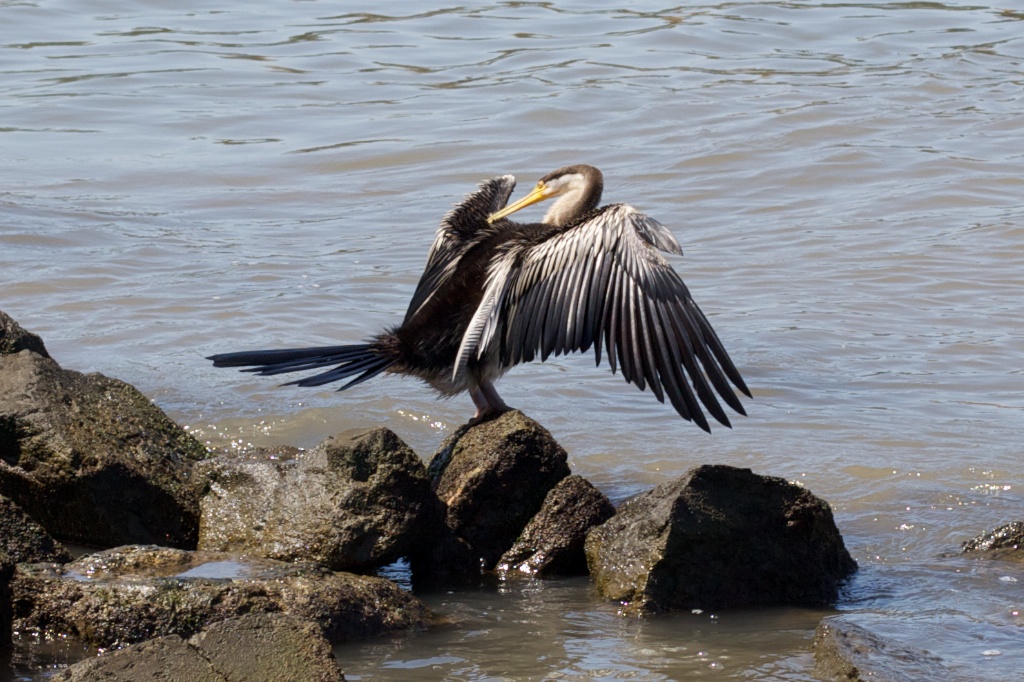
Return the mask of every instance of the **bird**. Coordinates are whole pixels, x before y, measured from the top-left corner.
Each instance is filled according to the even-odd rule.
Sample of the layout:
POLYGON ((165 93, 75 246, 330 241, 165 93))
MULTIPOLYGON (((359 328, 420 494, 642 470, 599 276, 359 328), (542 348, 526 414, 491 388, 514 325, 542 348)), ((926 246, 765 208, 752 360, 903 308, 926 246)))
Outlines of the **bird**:
POLYGON ((384 372, 419 377, 445 398, 468 391, 477 411, 468 424, 476 424, 511 409, 496 392, 494 382, 515 365, 593 348, 598 367, 604 350, 611 369, 642 390, 648 387, 661 403, 667 399, 681 417, 710 432, 705 410, 723 426, 732 426, 715 393, 738 414, 746 413, 732 386, 748 397, 753 397, 710 323, 671 264, 658 251, 682 256, 680 243, 666 226, 623 202, 599 206, 604 188, 603 174, 594 166, 576 163, 544 175, 528 195, 508 205, 517 181, 511 174, 488 179, 444 216, 428 254, 426 265, 401 324, 386 328, 363 344, 233 352, 209 356, 215 367, 246 367, 242 370, 266 376, 333 366, 326 371, 282 385, 318 386, 348 378, 338 391, 348 389, 384 372), (528 206, 554 198, 541 223, 518 223, 507 217, 528 206))

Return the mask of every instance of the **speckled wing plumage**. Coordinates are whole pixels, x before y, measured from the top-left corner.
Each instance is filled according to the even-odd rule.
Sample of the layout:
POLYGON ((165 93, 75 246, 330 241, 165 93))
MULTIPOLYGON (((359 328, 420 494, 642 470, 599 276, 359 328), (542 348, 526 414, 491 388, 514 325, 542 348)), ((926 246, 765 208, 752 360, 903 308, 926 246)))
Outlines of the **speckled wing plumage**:
POLYGON ((620 204, 604 207, 578 223, 535 240, 526 239, 508 242, 491 261, 485 294, 464 335, 455 371, 472 357, 497 352, 504 367, 564 353, 588 350, 593 344, 598 365, 603 343, 613 372, 620 366, 625 379, 644 389, 648 384, 661 402, 667 397, 681 416, 710 431, 700 403, 721 423, 730 424, 715 392, 740 415, 745 413, 729 382, 749 396, 749 391, 706 317, 693 300, 684 282, 656 249, 682 253, 669 229, 629 206, 620 204))
POLYGON ((480 189, 469 195, 444 217, 428 255, 426 266, 409 305, 404 322, 408 322, 456 271, 462 256, 483 237, 488 228, 487 217, 504 207, 515 188, 515 178, 511 175, 505 175, 482 182, 480 189))

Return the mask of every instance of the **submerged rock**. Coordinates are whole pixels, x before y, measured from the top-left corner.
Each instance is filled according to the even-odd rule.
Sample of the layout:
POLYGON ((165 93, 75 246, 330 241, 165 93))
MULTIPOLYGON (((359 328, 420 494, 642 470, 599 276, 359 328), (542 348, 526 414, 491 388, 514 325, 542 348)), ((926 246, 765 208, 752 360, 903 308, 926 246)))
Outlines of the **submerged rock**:
POLYGON ((1012 522, 980 535, 963 543, 961 549, 962 553, 972 555, 978 558, 1006 560, 1024 563, 1024 522, 1012 522))
POLYGON ((324 636, 334 643, 426 626, 431 615, 419 600, 390 582, 380 578, 333 572, 314 564, 293 564, 265 559, 242 559, 221 553, 197 552, 154 547, 130 546, 90 555, 63 566, 54 564, 20 564, 11 581, 15 626, 22 633, 53 637, 72 637, 92 646, 110 648, 168 635, 190 636, 213 623, 249 613, 279 612, 315 622, 324 636))
POLYGON ((582 575, 588 572, 584 546, 588 531, 613 517, 616 511, 607 497, 581 476, 570 475, 559 482, 547 495, 539 512, 532 518, 511 548, 503 554, 498 564, 498 570, 507 574, 517 573, 542 576, 557 575, 582 575))
POLYGON ((935 656, 926 651, 892 643, 889 639, 874 634, 869 630, 851 622, 845 616, 834 616, 823 619, 816 630, 812 646, 814 651, 815 671, 821 679, 848 682, 906 682, 914 680, 927 681, 966 682, 975 678, 956 675, 935 656))
POLYGON ((241 551, 275 559, 315 561, 336 570, 370 570, 415 552, 424 537, 423 521, 431 505, 436 505, 422 462, 406 444, 387 428, 350 431, 327 439, 311 451, 293 460, 245 459, 216 459, 197 465, 196 479, 205 483, 198 548, 215 551, 241 551))
POLYGON ((181 547, 195 547, 198 522, 198 499, 188 482, 192 464, 205 456, 205 449, 132 386, 99 374, 85 374, 60 368, 56 362, 41 353, 33 340, 15 336, 11 348, 24 348, 16 353, 0 356, 0 494, 11 499, 55 537, 64 540, 105 547, 133 542, 156 543, 181 547))
POLYGON ((472 550, 486 570, 494 568, 502 554, 511 547, 528 522, 540 508, 548 492, 570 473, 565 451, 541 425, 514 409, 482 424, 461 427, 445 441, 427 466, 432 488, 445 506, 445 522, 472 550))
POLYGON ((110 682, 133 682, 162 679, 199 680, 206 682, 287 682, 293 680, 307 682, 338 682, 344 680, 329 645, 315 623, 276 613, 257 613, 218 622, 187 640, 174 635, 154 639, 75 664, 53 678, 60 682, 89 682, 100 679, 110 682))
POLYGON ((700 466, 680 478, 633 498, 609 521, 590 532, 585 546, 591 574, 601 596, 622 603, 624 614, 644 614, 684 608, 715 608, 766 605, 826 606, 836 600, 840 582, 856 570, 856 564, 846 550, 827 503, 803 488, 779 478, 754 475, 750 470, 724 466, 700 466))
POLYGON ((65 548, 51 537, 42 527, 32 519, 17 505, 6 497, 0 496, 0 552, 6 552, 13 562, 52 562, 63 563, 71 560, 71 556, 65 548))

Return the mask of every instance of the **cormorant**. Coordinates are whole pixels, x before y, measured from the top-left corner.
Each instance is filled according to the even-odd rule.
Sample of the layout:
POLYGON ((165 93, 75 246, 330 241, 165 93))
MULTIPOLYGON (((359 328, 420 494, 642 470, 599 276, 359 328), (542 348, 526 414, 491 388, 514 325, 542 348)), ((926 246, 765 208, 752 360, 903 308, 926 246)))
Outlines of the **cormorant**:
POLYGON ((268 375, 333 366, 328 371, 288 383, 312 387, 352 377, 340 391, 387 371, 421 378, 446 397, 468 390, 478 410, 471 423, 509 408, 495 391, 494 382, 515 364, 594 347, 597 365, 604 349, 613 372, 620 367, 624 378, 643 390, 648 385, 662 403, 666 397, 681 416, 711 431, 700 404, 723 425, 731 425, 715 392, 737 413, 746 414, 729 381, 747 396, 751 394, 703 312, 693 300, 686 285, 658 250, 683 255, 677 240, 665 226, 624 203, 599 207, 604 177, 596 167, 576 164, 546 174, 527 197, 506 207, 516 183, 512 175, 487 180, 444 218, 428 255, 426 266, 401 324, 384 330, 365 344, 227 353, 209 357, 217 367, 251 367, 245 371, 268 375), (515 223, 506 217, 526 206, 557 197, 541 223, 515 223))

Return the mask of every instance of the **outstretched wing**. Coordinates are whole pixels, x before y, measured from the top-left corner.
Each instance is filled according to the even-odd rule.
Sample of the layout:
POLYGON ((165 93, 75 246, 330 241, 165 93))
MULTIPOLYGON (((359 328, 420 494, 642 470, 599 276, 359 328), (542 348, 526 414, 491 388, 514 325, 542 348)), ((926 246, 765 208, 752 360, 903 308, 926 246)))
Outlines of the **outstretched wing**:
POLYGON ((706 317, 693 300, 684 282, 656 249, 682 253, 669 229, 627 205, 606 206, 595 216, 538 243, 512 242, 492 261, 485 295, 463 339, 456 368, 463 367, 471 356, 496 351, 504 367, 573 351, 587 351, 593 344, 599 365, 603 342, 613 373, 619 365, 625 379, 644 389, 648 384, 661 402, 667 398, 681 416, 710 431, 700 405, 726 427, 730 423, 716 397, 716 393, 739 414, 746 414, 728 381, 747 395, 751 394, 706 317))
POLYGON ((515 187, 515 178, 511 175, 505 175, 482 182, 478 190, 468 196, 444 217, 428 255, 426 266, 414 293, 404 321, 411 319, 415 314, 456 270, 461 257, 474 242, 474 235, 488 227, 487 217, 505 206, 515 187))

